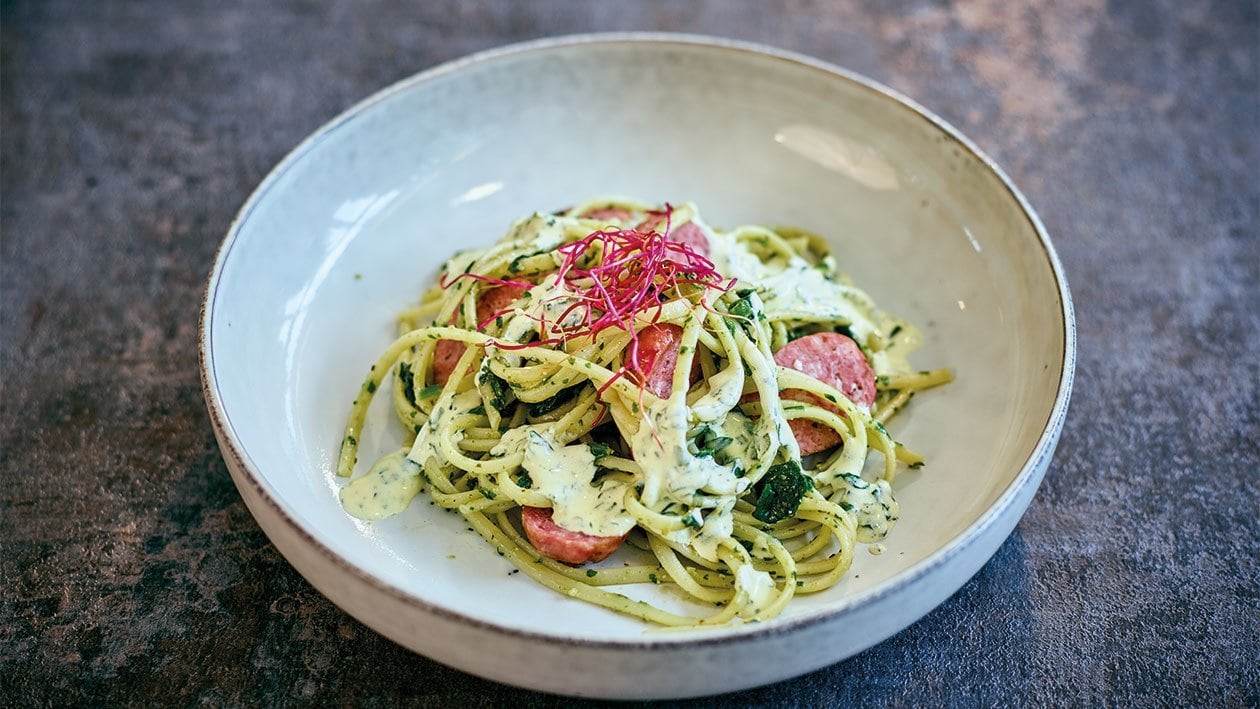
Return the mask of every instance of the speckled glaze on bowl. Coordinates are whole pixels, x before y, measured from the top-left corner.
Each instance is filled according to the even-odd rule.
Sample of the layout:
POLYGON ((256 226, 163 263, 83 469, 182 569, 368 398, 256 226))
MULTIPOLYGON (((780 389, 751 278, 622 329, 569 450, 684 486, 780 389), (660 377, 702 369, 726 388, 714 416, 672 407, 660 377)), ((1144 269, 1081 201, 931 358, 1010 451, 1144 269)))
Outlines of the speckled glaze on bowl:
MULTIPOLYGON (((988 560, 1019 520, 1045 473, 1067 409, 1076 344, 1069 295, 1057 257, 1037 217, 1002 172, 957 131, 912 102, 862 77, 799 55, 708 37, 635 34, 570 37, 512 46, 442 65, 386 89, 335 119, 295 149, 251 195, 226 237, 210 276, 202 315, 201 352, 205 396, 218 439, 236 485, 261 526, 294 567, 331 600, 379 633, 441 662, 499 681, 558 693, 615 698, 685 697, 737 690, 798 675, 843 659, 898 632, 951 595, 988 560), (774 622, 707 630, 661 631, 554 593, 517 574, 457 518, 425 503, 424 495, 401 516, 370 526, 348 517, 338 506, 334 460, 345 416, 365 369, 393 336, 393 314, 417 297, 452 251, 495 241, 514 218, 604 193, 698 203, 708 222, 721 226, 753 223, 798 225, 828 235, 844 268, 886 308, 923 326, 926 343, 916 363, 954 368, 957 382, 921 395, 891 426, 895 436, 928 455, 929 465, 897 480, 903 516, 878 558, 860 550, 850 574, 829 592, 799 598, 774 622)), ((402 439, 384 406, 376 406, 363 440, 365 460, 402 439)), ((670 602, 666 590, 636 590, 670 602)))

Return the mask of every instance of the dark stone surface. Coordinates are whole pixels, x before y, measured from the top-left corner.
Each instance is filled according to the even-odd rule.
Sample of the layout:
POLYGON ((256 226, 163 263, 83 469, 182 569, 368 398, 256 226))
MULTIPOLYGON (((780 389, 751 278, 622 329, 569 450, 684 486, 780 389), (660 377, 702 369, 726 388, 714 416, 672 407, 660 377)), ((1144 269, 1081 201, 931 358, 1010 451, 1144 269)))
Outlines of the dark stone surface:
POLYGON ((466 52, 538 36, 593 30, 664 29, 735 36, 798 50, 852 68, 907 93, 960 127, 1003 165, 1038 209, 1055 239, 1074 291, 1080 335, 1077 391, 1053 466, 1021 525, 990 563, 954 597, 911 628, 847 662, 785 683, 697 704, 740 703, 1250 705, 1260 703, 1260 202, 1260 22, 1256 2, 925 2, 534 2, 190 2, 3 2, 0 26, 0 365, 0 703, 298 703, 553 704, 558 700, 469 677, 404 651, 341 613, 300 578, 268 543, 237 496, 215 444, 200 395, 195 336, 203 279, 233 213, 267 170, 301 138, 355 101, 398 79, 466 52))

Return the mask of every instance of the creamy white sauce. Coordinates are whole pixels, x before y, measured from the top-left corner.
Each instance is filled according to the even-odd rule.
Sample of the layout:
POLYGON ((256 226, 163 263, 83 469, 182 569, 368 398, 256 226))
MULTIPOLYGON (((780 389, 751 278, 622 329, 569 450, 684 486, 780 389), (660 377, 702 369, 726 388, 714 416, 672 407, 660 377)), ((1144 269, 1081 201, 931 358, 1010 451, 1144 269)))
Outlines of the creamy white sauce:
POLYGON ((749 481, 735 476, 732 465, 719 465, 711 456, 694 456, 688 450, 689 410, 681 395, 676 394, 668 399, 658 400, 646 406, 638 431, 630 438, 636 459, 643 471, 644 488, 640 498, 644 504, 654 508, 668 501, 690 504, 695 493, 701 491, 716 495, 738 495, 747 488, 749 481))
POLYGON ((810 321, 839 319, 848 322, 851 331, 860 343, 879 328, 870 316, 873 305, 861 290, 834 282, 827 277, 827 273, 798 256, 767 263, 729 233, 720 233, 706 227, 705 231, 710 247, 709 258, 723 276, 737 278, 737 287, 754 287, 763 301, 766 315, 771 318, 792 318, 810 321))
MULTIPOLYGON (((782 401, 777 396, 769 397, 761 396, 762 414, 755 425, 759 435, 766 436, 771 446, 780 445, 786 448, 790 459, 800 460, 799 447, 792 433, 783 409, 782 401)), ((748 340, 740 340, 740 351, 751 372, 751 377, 754 381, 759 392, 770 391, 779 391, 773 361, 767 361, 755 344, 748 340)))
POLYGON ((732 439, 732 443, 721 450, 726 456, 737 461, 743 471, 749 471, 760 456, 761 452, 756 426, 752 420, 737 410, 731 410, 719 421, 710 425, 718 431, 720 436, 732 439))
POLYGON ((595 536, 621 536, 633 528, 636 520, 626 512, 624 501, 630 485, 616 480, 603 480, 597 485, 592 484, 597 469, 594 456, 586 444, 558 446, 552 434, 553 424, 539 424, 510 429, 491 452, 496 455, 508 455, 523 452, 522 468, 529 475, 533 490, 552 500, 553 521, 562 528, 595 536))
POLYGON ((498 442, 490 451, 490 457, 495 458, 500 458, 518 454, 524 454, 530 438, 531 434, 537 434, 549 436, 554 424, 549 422, 544 424, 528 425, 512 428, 503 433, 498 442))
POLYGON ((575 223, 574 219, 539 213, 535 213, 516 222, 508 233, 508 240, 522 242, 526 246, 537 251, 551 251, 565 242, 566 228, 575 223))
POLYGON ((339 497, 343 507, 351 515, 364 520, 374 521, 398 514, 405 509, 422 487, 423 481, 421 474, 429 459, 434 458, 440 462, 444 460, 433 436, 434 429, 444 416, 458 410, 465 410, 474 406, 479 399, 476 391, 471 390, 454 397, 446 406, 435 409, 425 424, 421 426, 410 449, 403 449, 387 455, 378 460, 367 474, 352 480, 341 489, 339 497))
POLYGON ((434 457, 442 457, 433 436, 434 427, 443 413, 441 409, 436 409, 430 417, 417 433, 411 448, 407 453, 406 458, 419 468, 423 468, 429 458, 434 457))
POLYGON ((871 356, 871 364, 876 375, 884 375, 893 373, 913 371, 907 356, 922 346, 924 340, 922 333, 916 326, 900 321, 896 321, 900 328, 897 335, 884 350, 873 352, 871 356))
POLYGON ((839 450, 838 457, 835 463, 822 470, 815 471, 814 474, 819 482, 826 485, 830 485, 840 478, 849 476, 858 477, 865 466, 866 452, 861 446, 853 445, 851 446, 844 446, 839 450))
POLYGON ((885 480, 881 479, 873 483, 868 482, 855 475, 843 476, 848 485, 841 502, 841 506, 853 514, 857 524, 856 536, 859 542, 868 544, 881 541, 886 538, 899 517, 899 505, 894 496, 891 485, 885 480))
POLYGON ((687 541, 699 556, 707 561, 716 563, 718 559, 717 551, 722 542, 730 538, 733 533, 733 509, 736 501, 733 496, 726 499, 716 508, 707 514, 700 529, 694 530, 695 534, 687 541))
POLYGON ((737 405, 743 389, 744 375, 741 367, 735 364, 717 372, 708 380, 709 391, 691 405, 692 414, 698 421, 709 422, 717 420, 737 405))
POLYGON ((558 274, 550 274, 523 295, 503 332, 502 339, 509 342, 525 342, 533 333, 540 333, 544 339, 556 337, 558 327, 579 327, 584 321, 581 309, 564 314, 576 301, 575 297, 565 286, 558 274), (546 323, 546 331, 542 332, 542 323, 546 323))
POLYGON ((755 570, 750 564, 744 564, 738 568, 735 574, 735 591, 746 593, 750 601, 740 612, 740 617, 749 618, 754 616, 773 601, 777 590, 771 577, 768 572, 755 570))
POLYGON ((352 480, 340 490, 339 497, 343 508, 354 517, 368 521, 375 521, 397 514, 407 507, 422 488, 423 482, 419 468, 405 457, 406 449, 402 449, 383 457, 374 464, 367 474, 352 480))
POLYGON ((635 520, 627 514, 624 502, 629 486, 623 482, 605 479, 597 486, 592 484, 596 470, 595 459, 588 446, 584 444, 555 448, 553 441, 536 432, 530 432, 523 465, 533 482, 534 488, 553 502, 553 521, 565 529, 596 536, 622 536, 634 528, 635 520))

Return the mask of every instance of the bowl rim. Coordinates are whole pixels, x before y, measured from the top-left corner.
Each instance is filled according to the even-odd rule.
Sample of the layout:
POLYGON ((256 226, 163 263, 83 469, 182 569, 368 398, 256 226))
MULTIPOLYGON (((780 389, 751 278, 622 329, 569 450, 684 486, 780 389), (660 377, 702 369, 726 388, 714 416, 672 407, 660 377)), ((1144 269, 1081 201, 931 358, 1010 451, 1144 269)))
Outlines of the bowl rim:
POLYGON ((269 171, 235 215, 217 251, 205 285, 200 310, 198 354, 203 396, 223 454, 236 463, 238 485, 245 482, 297 538, 356 579, 419 611, 478 628, 523 639, 581 648, 637 650, 668 646, 706 647, 776 637, 825 622, 874 604, 906 588, 961 555, 1013 505, 1027 486, 1037 486, 1053 452, 1068 409, 1076 361, 1076 330, 1073 307, 1064 270, 1043 223, 1019 189, 993 159, 949 123, 905 95, 851 70, 793 51, 756 43, 698 34, 662 32, 600 32, 549 37, 492 48, 447 61, 397 81, 351 106, 306 137, 269 171), (1013 198, 1037 238, 1059 293, 1063 344, 1056 397, 1036 443, 1012 481, 979 517, 935 552, 904 571, 864 591, 839 599, 833 607, 801 617, 725 628, 706 628, 694 634, 659 634, 637 639, 602 639, 543 633, 505 625, 431 603, 362 569, 332 550, 288 512, 241 444, 219 393, 212 341, 215 302, 220 279, 233 247, 251 214, 275 184, 317 144, 376 105, 406 91, 473 66, 554 50, 610 47, 615 45, 692 47, 720 53, 749 54, 838 78, 906 107, 986 166, 1013 198))

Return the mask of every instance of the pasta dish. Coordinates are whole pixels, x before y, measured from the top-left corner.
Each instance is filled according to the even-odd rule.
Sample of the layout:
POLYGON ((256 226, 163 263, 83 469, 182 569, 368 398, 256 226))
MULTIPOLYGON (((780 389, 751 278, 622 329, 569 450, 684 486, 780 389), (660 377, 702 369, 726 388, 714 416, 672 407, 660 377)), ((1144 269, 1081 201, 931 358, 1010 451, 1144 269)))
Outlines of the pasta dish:
POLYGON ((341 446, 337 473, 353 476, 365 415, 375 394, 386 393, 407 433, 406 446, 386 455, 341 488, 341 503, 353 516, 374 521, 402 512, 425 486, 434 503, 456 511, 498 552, 526 574, 560 593, 662 626, 695 626, 771 619, 796 596, 827 590, 847 572, 859 544, 876 544, 888 536, 900 513, 891 487, 900 467, 920 468, 925 459, 894 439, 883 424, 919 391, 951 380, 949 370, 914 371, 906 357, 922 340, 914 326, 885 314, 841 273, 824 240, 800 229, 743 226, 723 232, 706 224, 693 204, 659 206, 605 197, 553 214, 537 213, 519 220, 493 247, 456 253, 444 264, 439 281, 399 317, 400 335, 374 363, 354 402, 341 446), (670 611, 616 592, 627 584, 663 584, 709 610, 695 613, 670 611), (600 564, 622 546, 632 547, 609 562, 600 564))

